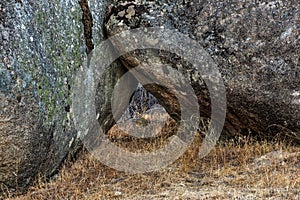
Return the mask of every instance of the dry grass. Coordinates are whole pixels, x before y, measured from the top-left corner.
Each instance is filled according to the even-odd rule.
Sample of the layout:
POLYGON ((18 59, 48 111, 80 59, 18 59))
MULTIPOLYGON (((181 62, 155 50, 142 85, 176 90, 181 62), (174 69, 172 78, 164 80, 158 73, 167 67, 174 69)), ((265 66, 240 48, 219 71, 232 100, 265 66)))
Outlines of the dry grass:
MULTIPOLYGON (((220 142, 205 158, 199 160, 197 150, 201 142, 200 136, 198 135, 188 150, 183 156, 171 165, 164 168, 159 171, 141 174, 130 174, 114 170, 102 164, 85 151, 80 156, 76 162, 71 165, 67 163, 62 169, 59 175, 49 182, 44 182, 42 179, 25 195, 13 198, 8 195, 8 199, 14 200, 21 199, 35 200, 50 199, 65 199, 76 200, 87 199, 91 200, 100 199, 258 199, 300 199, 299 190, 300 192, 300 146, 288 144, 287 142, 270 142, 264 141, 258 142, 248 138, 241 138, 235 141, 220 142)), ((156 140, 135 140, 131 138, 124 140, 121 138, 116 139, 115 143, 130 150, 141 149, 148 151, 159 147, 165 143, 167 137, 156 137, 156 140)), ((176 130, 171 121, 169 127, 174 127, 170 130, 176 130)))

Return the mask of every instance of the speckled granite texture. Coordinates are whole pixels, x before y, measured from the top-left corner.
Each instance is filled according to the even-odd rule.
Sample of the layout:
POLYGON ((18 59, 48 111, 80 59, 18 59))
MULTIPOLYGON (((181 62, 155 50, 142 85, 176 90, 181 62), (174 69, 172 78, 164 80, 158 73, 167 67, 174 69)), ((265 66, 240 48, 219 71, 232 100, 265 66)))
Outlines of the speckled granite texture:
MULTIPOLYGON (((300 4, 298 0, 286 1, 277 0, 273 1, 208 1, 183 0, 173 1, 164 0, 162 1, 133 1, 125 3, 117 1, 111 11, 106 23, 106 30, 108 35, 113 35, 123 30, 133 29, 139 27, 163 27, 167 29, 176 30, 197 41, 209 54, 217 65, 226 86, 227 98, 227 115, 224 132, 231 136, 242 134, 254 134, 263 137, 272 137, 276 135, 284 135, 300 140, 300 31, 300 4), (134 7, 135 12, 128 13, 134 7)), ((137 51, 129 54, 122 59, 125 66, 130 69, 142 62, 150 64, 152 60, 159 60, 164 63, 168 63, 177 70, 183 65, 182 73, 189 73, 190 78, 194 76, 195 72, 193 68, 176 56, 165 52, 137 51)), ((191 78, 192 84, 198 97, 202 114, 209 116, 210 114, 208 93, 203 91, 205 87, 199 80, 195 81, 191 78)), ((169 95, 162 89, 158 87, 145 87, 156 96, 169 113, 174 113, 174 105, 177 101, 169 95)), ((162 81, 164 77, 156 77, 162 81)), ((137 78, 143 78, 142 74, 137 78)))
POLYGON ((103 37, 101 26, 109 1, 89 1, 90 9, 87 5, 87 1, 83 0, 79 2, 75 0, 39 1, 24 0, 20 1, 10 0, 0 1, 0 193, 5 193, 13 189, 24 189, 32 183, 38 173, 47 177, 55 174, 64 159, 81 147, 71 114, 71 88, 75 72, 80 66, 91 43, 99 44, 103 37), (86 16, 93 15, 94 27, 89 26, 86 16), (93 34, 93 38, 89 37, 89 31, 93 34))

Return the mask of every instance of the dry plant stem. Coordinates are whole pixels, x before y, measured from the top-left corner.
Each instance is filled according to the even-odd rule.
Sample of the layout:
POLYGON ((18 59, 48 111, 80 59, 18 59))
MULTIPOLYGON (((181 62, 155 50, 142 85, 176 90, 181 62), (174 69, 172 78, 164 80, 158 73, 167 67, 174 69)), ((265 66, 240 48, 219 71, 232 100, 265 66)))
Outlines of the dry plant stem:
MULTIPOLYGON (((300 181, 299 175, 300 161, 300 146, 294 146, 281 142, 274 143, 266 142, 259 142, 246 138, 241 138, 238 144, 236 141, 221 142, 213 149, 209 155, 200 160, 198 160, 196 147, 201 145, 201 134, 197 134, 196 138, 188 150, 183 156, 170 166, 166 167, 160 171, 141 174, 129 174, 112 169, 103 165, 89 154, 85 151, 71 167, 65 165, 59 175, 48 183, 41 180, 26 194, 18 198, 12 198, 12 194, 7 194, 8 199, 30 199, 34 200, 53 199, 149 199, 232 199, 236 198, 241 199, 299 199, 300 181)), ((145 150, 147 151, 160 146, 166 138, 162 137, 148 143, 158 143, 155 145, 149 144, 144 140, 145 150)), ((124 144, 131 144, 131 150, 137 147, 143 150, 140 145, 134 141, 123 141, 124 144)))

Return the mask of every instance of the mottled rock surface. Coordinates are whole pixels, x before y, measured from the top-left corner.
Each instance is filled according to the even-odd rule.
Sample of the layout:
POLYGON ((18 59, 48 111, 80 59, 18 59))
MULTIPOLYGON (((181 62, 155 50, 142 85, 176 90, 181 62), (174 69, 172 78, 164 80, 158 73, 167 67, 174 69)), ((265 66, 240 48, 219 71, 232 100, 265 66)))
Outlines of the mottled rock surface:
POLYGON ((75 129, 74 122, 71 112, 71 96, 72 84, 76 70, 80 67, 86 55, 93 48, 93 44, 99 44, 103 39, 102 28, 103 20, 109 1, 89 1, 90 8, 85 0, 79 2, 74 0, 66 1, 62 0, 54 1, 40 1, 36 2, 28 0, 17 1, 13 0, 0 1, 0 138, 0 194, 17 189, 23 190, 31 184, 39 173, 43 176, 50 176, 54 174, 67 156, 73 154, 80 147, 79 134, 75 129), (90 20, 93 15, 93 21, 90 20))
MULTIPOLYGON (((182 0, 138 1, 123 3, 119 1, 73 0, 39 1, 38 3, 30 0, 0 0, 0 151, 0 194, 13 189, 24 189, 33 182, 38 173, 47 176, 53 175, 67 155, 73 154, 79 146, 82 133, 76 131, 71 107, 72 103, 71 94, 75 72, 81 65, 86 55, 104 39, 124 29, 142 27, 161 27, 178 31, 197 41, 209 54, 217 65, 225 84, 227 92, 227 117, 224 131, 230 135, 247 134, 251 132, 272 136, 282 133, 296 139, 300 140, 300 87, 300 69, 299 65, 300 47, 300 8, 298 0, 284 1, 279 0, 269 1, 244 1, 182 0), (106 7, 112 2, 117 6, 106 7), (115 16, 114 22, 109 21, 115 16), (102 30, 106 25, 106 32, 102 30)), ((162 51, 136 51, 113 63, 100 82, 95 100, 101 126, 106 132, 115 123, 111 111, 112 88, 121 76, 138 63, 159 60, 163 63, 168 63, 188 76, 192 76, 191 82, 200 103, 201 114, 210 115, 210 97, 203 82, 197 79, 192 67, 178 56, 162 51)), ((173 96, 162 87, 152 86, 144 87, 153 94, 175 120, 180 119, 178 103, 173 96)), ((146 78, 140 73, 130 84, 137 85, 137 81, 146 78)), ((119 118, 127 105, 120 104, 119 118)), ((128 91, 120 91, 120 96, 125 95, 128 91)))
MULTIPOLYGON (((300 4, 298 0, 286 1, 277 0, 273 1, 212 1, 206 0, 172 1, 135 1, 124 3, 117 1, 109 13, 106 23, 106 32, 110 37, 123 30, 128 30, 140 27, 163 27, 167 29, 176 30, 197 41, 209 54, 217 65, 226 86, 227 100, 227 114, 224 132, 232 136, 253 133, 262 137, 273 137, 278 134, 290 137, 299 141, 300 137, 300 35, 300 4), (129 11, 134 8, 135 12, 129 11)), ((146 51, 140 50, 126 54, 122 59, 123 64, 130 69, 142 63, 153 64, 150 62, 158 60, 163 63, 169 63, 173 68, 180 69, 182 73, 186 73, 192 78, 195 73, 193 67, 183 61, 180 57, 166 52, 150 50, 146 51)), ((179 113, 178 107, 174 106, 176 100, 163 89, 156 86, 149 87, 145 86, 159 101, 169 113, 179 113)), ((191 83, 198 97, 200 104, 201 113, 210 116, 209 99, 209 94, 203 91, 205 85, 200 81, 191 79, 191 83)), ((145 76, 141 73, 135 77, 141 81, 145 76)), ((123 48, 114 43, 117 49, 123 48)), ((156 78, 162 80, 163 76, 156 78)))

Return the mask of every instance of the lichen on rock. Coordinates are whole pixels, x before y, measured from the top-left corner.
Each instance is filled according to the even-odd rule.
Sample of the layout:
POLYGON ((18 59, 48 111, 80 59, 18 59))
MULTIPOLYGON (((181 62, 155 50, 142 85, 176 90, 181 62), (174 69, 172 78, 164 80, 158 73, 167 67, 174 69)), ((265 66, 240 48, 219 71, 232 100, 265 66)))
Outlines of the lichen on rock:
MULTIPOLYGON (((0 87, 0 173, 0 193, 25 189, 32 184, 38 174, 47 177, 54 175, 67 156, 77 151, 80 145, 71 112, 72 101, 71 96, 72 85, 76 71, 81 65, 86 55, 86 39, 84 35, 84 25, 82 21, 83 11, 78 2, 73 0, 67 1, 47 1, 43 0, 36 2, 25 0, 20 1, 9 0, 0 2, 0 87)), ((93 5, 106 11, 107 1, 95 1, 93 5)), ((100 22, 105 13, 93 17, 100 22)), ((98 43, 102 40, 101 33, 101 26, 99 30, 98 43)))
MULTIPOLYGON (((300 9, 299 0, 285 2, 278 0, 270 2, 266 1, 257 2, 253 1, 183 1, 141 1, 123 2, 115 1, 114 7, 109 14, 106 23, 107 34, 111 36, 121 32, 139 27, 162 27, 166 29, 176 30, 197 41, 207 51, 218 66, 227 89, 228 111, 224 132, 232 137, 241 134, 253 134, 259 137, 266 138, 282 135, 298 140, 300 139, 300 131, 299 122, 300 114, 299 105, 292 94, 299 91, 300 80, 299 51, 300 47, 299 40, 300 9), (146 8, 139 13, 135 13, 136 23, 132 24, 124 15, 119 15, 122 11, 127 10, 129 6, 146 8)), ((201 110, 204 115, 209 116, 209 94, 205 91, 199 75, 193 68, 175 55, 165 52, 158 52, 151 50, 130 52, 122 58, 124 65, 129 69, 139 65, 142 61, 152 65, 152 60, 160 60, 160 62, 171 63, 172 67, 180 69, 182 73, 190 73, 192 83, 199 100, 201 110)), ((175 101, 163 94, 164 90, 157 87, 147 87, 150 92, 155 95, 168 112, 172 114, 175 101)), ((117 50, 122 48, 115 44, 117 50)))

